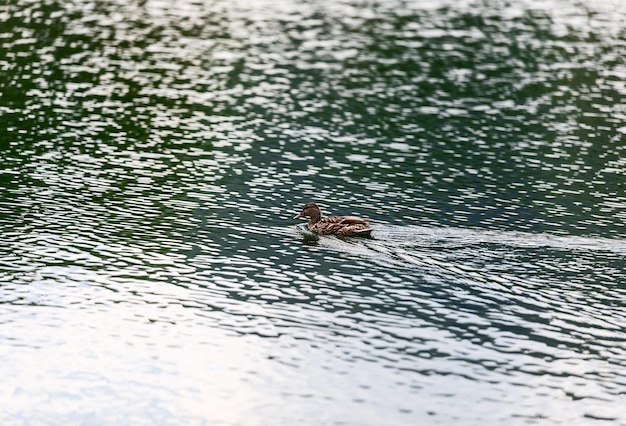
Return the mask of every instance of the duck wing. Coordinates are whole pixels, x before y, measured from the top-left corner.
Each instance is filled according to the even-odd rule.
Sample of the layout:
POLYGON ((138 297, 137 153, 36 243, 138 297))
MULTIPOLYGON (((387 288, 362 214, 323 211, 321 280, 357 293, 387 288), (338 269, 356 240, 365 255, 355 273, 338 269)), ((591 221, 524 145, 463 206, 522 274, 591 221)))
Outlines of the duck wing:
POLYGON ((331 216, 329 217, 321 219, 323 220, 327 220, 333 223, 350 224, 366 224, 371 220, 368 218, 362 218, 354 216, 331 216))
POLYGON ((312 231, 322 234, 335 234, 347 236, 352 235, 368 235, 373 230, 369 225, 369 219, 365 219, 352 216, 332 216, 323 218, 308 228, 312 231))

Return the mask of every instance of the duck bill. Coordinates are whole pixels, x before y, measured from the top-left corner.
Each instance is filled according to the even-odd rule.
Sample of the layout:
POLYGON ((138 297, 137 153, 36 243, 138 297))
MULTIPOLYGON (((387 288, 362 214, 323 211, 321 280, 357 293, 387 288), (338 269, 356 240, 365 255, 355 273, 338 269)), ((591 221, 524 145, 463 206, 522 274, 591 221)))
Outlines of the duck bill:
POLYGON ((305 217, 301 214, 303 213, 301 213, 297 215, 292 219, 299 219, 305 217))

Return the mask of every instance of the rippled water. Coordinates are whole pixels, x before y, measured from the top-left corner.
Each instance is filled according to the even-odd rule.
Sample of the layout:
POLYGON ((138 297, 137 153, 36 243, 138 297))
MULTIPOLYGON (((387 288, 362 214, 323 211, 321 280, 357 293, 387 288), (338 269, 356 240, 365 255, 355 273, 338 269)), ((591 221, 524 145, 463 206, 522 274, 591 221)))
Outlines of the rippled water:
POLYGON ((0 249, 0 372, 0 424, 221 424, 225 425, 626 424, 626 237, 626 6, 621 1, 294 1, 92 1, 70 2, 11 0, 0 7, 0 227, 4 243, 0 249), (307 201, 318 201, 326 213, 363 215, 374 219, 373 239, 314 237, 292 218, 307 201))

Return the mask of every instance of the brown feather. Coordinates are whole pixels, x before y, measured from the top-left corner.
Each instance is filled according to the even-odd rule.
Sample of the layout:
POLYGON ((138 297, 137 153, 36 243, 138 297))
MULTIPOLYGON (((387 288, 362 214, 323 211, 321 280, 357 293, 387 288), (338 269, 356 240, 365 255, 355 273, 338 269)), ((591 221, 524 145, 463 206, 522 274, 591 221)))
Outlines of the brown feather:
POLYGON ((318 206, 312 202, 305 205, 302 211, 296 218, 300 218, 309 216, 311 218, 307 226, 310 231, 322 234, 334 234, 344 236, 358 235, 361 236, 369 236, 373 228, 369 226, 370 219, 351 216, 339 216, 321 217, 321 212, 318 206))

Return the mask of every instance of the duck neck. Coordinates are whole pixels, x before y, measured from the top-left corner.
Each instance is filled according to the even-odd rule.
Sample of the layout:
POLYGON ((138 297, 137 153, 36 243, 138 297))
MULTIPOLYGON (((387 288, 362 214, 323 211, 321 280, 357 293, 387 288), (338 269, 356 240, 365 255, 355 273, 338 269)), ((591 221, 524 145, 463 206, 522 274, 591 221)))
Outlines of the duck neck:
POLYGON ((321 212, 318 210, 313 210, 311 211, 310 212, 310 218, 309 225, 313 225, 321 220, 321 212))

